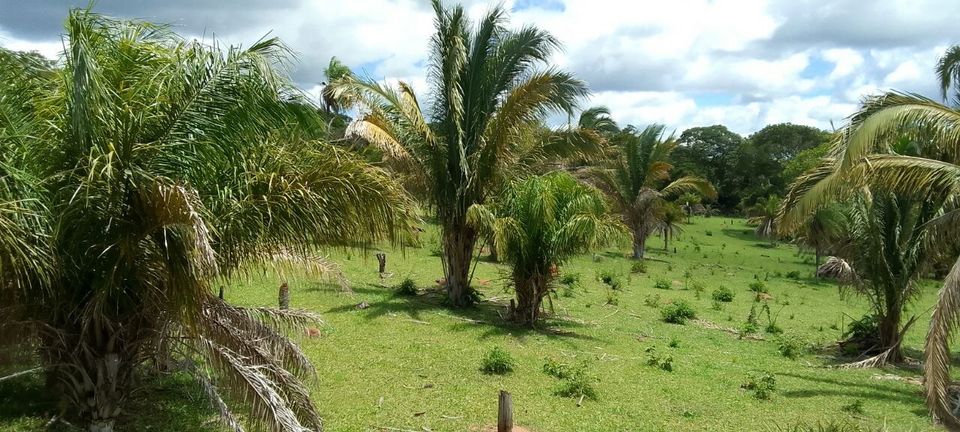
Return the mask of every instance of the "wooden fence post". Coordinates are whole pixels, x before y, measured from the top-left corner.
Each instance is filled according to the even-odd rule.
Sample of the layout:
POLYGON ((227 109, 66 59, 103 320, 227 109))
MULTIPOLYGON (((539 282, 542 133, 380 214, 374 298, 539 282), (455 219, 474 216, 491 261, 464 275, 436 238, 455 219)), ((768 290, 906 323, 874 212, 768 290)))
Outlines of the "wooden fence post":
POLYGON ((513 432, 513 408, 511 393, 501 390, 499 394, 498 422, 497 429, 498 432, 513 432))
POLYGON ((386 254, 382 252, 379 252, 375 254, 379 264, 379 274, 383 275, 386 271, 386 254))

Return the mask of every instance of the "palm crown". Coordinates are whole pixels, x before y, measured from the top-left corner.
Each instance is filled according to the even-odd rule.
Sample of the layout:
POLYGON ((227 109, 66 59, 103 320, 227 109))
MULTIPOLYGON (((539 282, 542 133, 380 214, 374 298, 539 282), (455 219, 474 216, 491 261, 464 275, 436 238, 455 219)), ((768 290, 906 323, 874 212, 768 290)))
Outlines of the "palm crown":
POLYGON ((63 393, 94 430, 109 430, 131 389, 134 366, 148 359, 164 359, 175 351, 195 366, 189 369, 205 385, 229 422, 236 424, 219 390, 250 404, 249 423, 277 430, 320 429, 320 419, 300 381, 310 372, 310 363, 283 332, 317 319, 308 312, 232 307, 211 294, 211 283, 255 263, 311 262, 319 246, 371 241, 392 236, 406 227, 406 197, 384 174, 346 153, 316 141, 323 121, 281 72, 287 53, 277 39, 263 39, 245 50, 185 41, 163 27, 137 21, 117 21, 77 9, 66 20, 68 44, 59 65, 42 65, 1 50, 2 72, 29 77, 16 85, 0 84, 0 111, 14 114, 0 124, 0 239, 2 306, 13 313, 2 315, 0 329, 36 335, 49 372, 63 383, 63 393))

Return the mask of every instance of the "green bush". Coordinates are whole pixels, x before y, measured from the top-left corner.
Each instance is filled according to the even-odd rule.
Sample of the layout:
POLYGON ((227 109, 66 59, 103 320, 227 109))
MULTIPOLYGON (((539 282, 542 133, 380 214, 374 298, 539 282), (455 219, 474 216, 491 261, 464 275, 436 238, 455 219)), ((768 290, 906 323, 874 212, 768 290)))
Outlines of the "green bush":
POLYGON ((673 360, 671 355, 662 356, 657 353, 654 347, 648 347, 646 350, 647 354, 647 358, 646 362, 648 366, 655 367, 665 371, 672 372, 674 368, 672 364, 673 360))
POLYGON ((697 280, 693 280, 689 282, 689 288, 694 291, 696 299, 699 299, 705 289, 705 285, 701 282, 697 280))
POLYGON ((647 271, 647 267, 645 261, 634 261, 632 265, 631 266, 631 272, 634 273, 646 273, 647 271))
POLYGON ((573 297, 577 291, 582 291, 581 274, 579 273, 563 273, 559 279, 559 282, 562 288, 561 294, 565 297, 573 297))
POLYGON ((793 271, 787 272, 785 276, 786 278, 793 279, 800 279, 800 271, 794 270, 793 271))
POLYGON ((756 293, 768 293, 768 289, 765 283, 761 281, 757 280, 750 283, 749 286, 749 290, 756 293))
POLYGON ((495 347, 488 351, 482 360, 481 369, 484 373, 489 374, 503 375, 512 372, 515 366, 515 361, 509 353, 500 347, 495 347))
POLYGON ((668 347, 674 348, 678 348, 680 343, 678 339, 672 337, 668 344, 668 347))
POLYGON ((774 375, 768 372, 761 372, 754 374, 750 374, 747 381, 740 386, 744 389, 751 392, 755 398, 763 400, 769 399, 775 389, 776 381, 774 375))
POLYGON ((664 322, 676 324, 685 324, 687 320, 696 318, 696 311, 687 302, 680 300, 681 301, 676 301, 664 307, 661 311, 661 317, 664 322))
POLYGON ((671 283, 667 280, 662 278, 658 278, 654 284, 654 288, 658 289, 669 290, 671 287, 671 283))
POLYGON ((614 290, 618 290, 622 289, 623 285, 621 278, 617 275, 609 271, 605 270, 598 273, 598 280, 605 284, 610 288, 614 290))
POLYGON ((712 292, 712 300, 720 302, 732 302, 735 296, 735 294, 730 289, 722 285, 712 292))
POLYGON ((584 362, 574 365, 569 364, 548 359, 542 368, 544 373, 560 380, 561 382, 554 393, 559 396, 577 398, 583 397, 596 400, 597 394, 593 384, 598 380, 588 372, 588 365, 584 362))
POLYGON ((784 335, 780 335, 776 339, 778 350, 784 357, 791 359, 795 359, 802 353, 805 342, 796 337, 784 335))
POLYGON ((661 299, 659 294, 647 294, 644 299, 644 304, 649 307, 655 308, 659 308, 661 299))
POLYGON ((811 423, 799 422, 788 427, 778 427, 777 432, 886 432, 890 430, 885 427, 867 428, 845 421, 831 420, 825 421, 819 421, 815 423, 811 423))
POLYGON ((398 295, 407 296, 415 296, 418 292, 416 283, 412 278, 407 277, 397 286, 395 291, 398 295))
POLYGON ((706 230, 705 233, 706 236, 712 236, 713 234, 711 230, 706 230))

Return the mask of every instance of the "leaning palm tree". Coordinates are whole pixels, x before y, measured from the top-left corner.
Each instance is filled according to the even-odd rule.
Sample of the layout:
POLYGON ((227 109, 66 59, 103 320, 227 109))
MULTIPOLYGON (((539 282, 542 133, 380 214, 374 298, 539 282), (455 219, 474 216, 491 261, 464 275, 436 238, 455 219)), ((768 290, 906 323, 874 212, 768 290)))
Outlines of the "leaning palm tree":
POLYGON ((643 259, 646 241, 658 226, 661 210, 667 199, 689 192, 698 193, 708 197, 715 197, 716 191, 710 183, 702 178, 689 176, 669 181, 669 173, 672 168, 669 158, 677 143, 673 136, 664 136, 664 125, 650 125, 641 131, 628 127, 615 136, 612 142, 614 153, 605 164, 584 173, 587 179, 605 193, 614 204, 615 210, 621 214, 623 222, 633 234, 633 258, 643 259))
POLYGON ((513 319, 522 325, 533 325, 539 320, 542 300, 550 293, 555 268, 577 253, 585 252, 616 237, 624 229, 618 220, 608 217, 602 194, 578 181, 570 175, 562 172, 554 172, 543 176, 535 177, 510 185, 495 206, 473 205, 468 213, 468 220, 480 230, 491 234, 500 254, 512 269, 512 280, 516 293, 516 306, 513 312, 513 319))
POLYGON ((842 208, 838 204, 818 209, 798 227, 794 240, 801 248, 813 251, 815 258, 815 266, 819 271, 822 256, 831 251, 833 246, 837 244, 846 229, 846 218, 842 208))
MULTIPOLYGON (((160 366, 180 365, 201 383, 226 422, 235 430, 243 429, 231 408, 243 408, 247 425, 254 429, 293 431, 322 429, 321 419, 302 381, 313 373, 310 361, 285 335, 318 318, 307 311, 235 307, 218 298, 211 289, 254 266, 316 266, 318 247, 375 241, 404 231, 407 198, 385 174, 347 153, 313 139, 323 120, 282 72, 288 53, 277 39, 264 39, 243 50, 183 40, 164 27, 138 21, 118 21, 83 10, 72 10, 66 22, 65 50, 56 66, 14 68, 32 79, 28 92, 0 80, 0 112, 17 114, 0 117, 0 303, 0 333, 28 338, 62 401, 89 431, 112 431, 135 385, 139 366, 150 360, 160 366)), ((18 56, 0 49, 0 73, 9 73, 18 56)))
POLYGON ((570 113, 587 93, 584 83, 548 65, 549 57, 560 45, 549 33, 533 27, 508 28, 506 11, 500 6, 489 11, 474 28, 469 25, 465 11, 461 6, 445 9, 439 0, 433 0, 436 31, 431 41, 428 81, 431 87, 429 115, 425 115, 418 99, 409 85, 401 82, 395 89, 371 81, 350 80, 337 86, 337 92, 357 99, 361 105, 361 116, 350 126, 350 132, 381 148, 393 169, 423 186, 441 224, 443 252, 442 262, 449 304, 461 307, 472 302, 475 294, 470 287, 469 270, 479 232, 465 220, 470 205, 483 203, 511 177, 503 173, 528 151, 530 129, 552 112, 570 113))
MULTIPOLYGON (((929 247, 949 251, 956 246, 960 234, 955 229, 960 219, 956 204, 960 185, 960 111, 915 94, 892 92, 866 99, 859 112, 852 116, 850 125, 843 131, 842 143, 832 151, 836 163, 826 166, 820 179, 805 187, 807 193, 799 194, 783 217, 786 221, 793 220, 819 206, 826 200, 841 198, 864 183, 919 200, 939 201, 944 204, 938 217, 927 224, 929 247), (917 142, 918 152, 914 157, 893 152, 896 141, 890 138, 905 136, 917 142)), ((933 312, 926 342, 924 368, 927 405, 936 419, 952 430, 960 427, 955 400, 950 391, 951 381, 949 370, 951 359, 948 343, 960 319, 960 261, 956 262, 946 278, 933 312)), ((953 46, 939 62, 938 73, 945 100, 960 71, 960 48, 953 46)))
POLYGON ((781 205, 781 197, 772 194, 766 197, 758 199, 756 203, 748 209, 748 223, 756 225, 755 233, 758 237, 766 239, 775 240, 777 235, 776 221, 781 205))

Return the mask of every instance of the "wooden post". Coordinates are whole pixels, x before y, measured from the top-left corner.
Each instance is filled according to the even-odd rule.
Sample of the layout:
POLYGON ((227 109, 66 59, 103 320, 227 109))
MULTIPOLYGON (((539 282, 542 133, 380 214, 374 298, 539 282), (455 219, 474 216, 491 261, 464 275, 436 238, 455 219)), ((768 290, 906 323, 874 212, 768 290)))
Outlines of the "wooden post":
POLYGON ((512 398, 511 393, 501 390, 499 394, 498 424, 497 429, 498 432, 513 432, 513 411, 512 398))
POLYGON ((280 309, 289 309, 290 298, 289 289, 287 282, 283 282, 279 289, 279 296, 278 301, 280 309))
POLYGON ((383 275, 386 271, 386 254, 382 252, 378 252, 376 255, 377 260, 378 258, 379 266, 379 274, 383 275))

